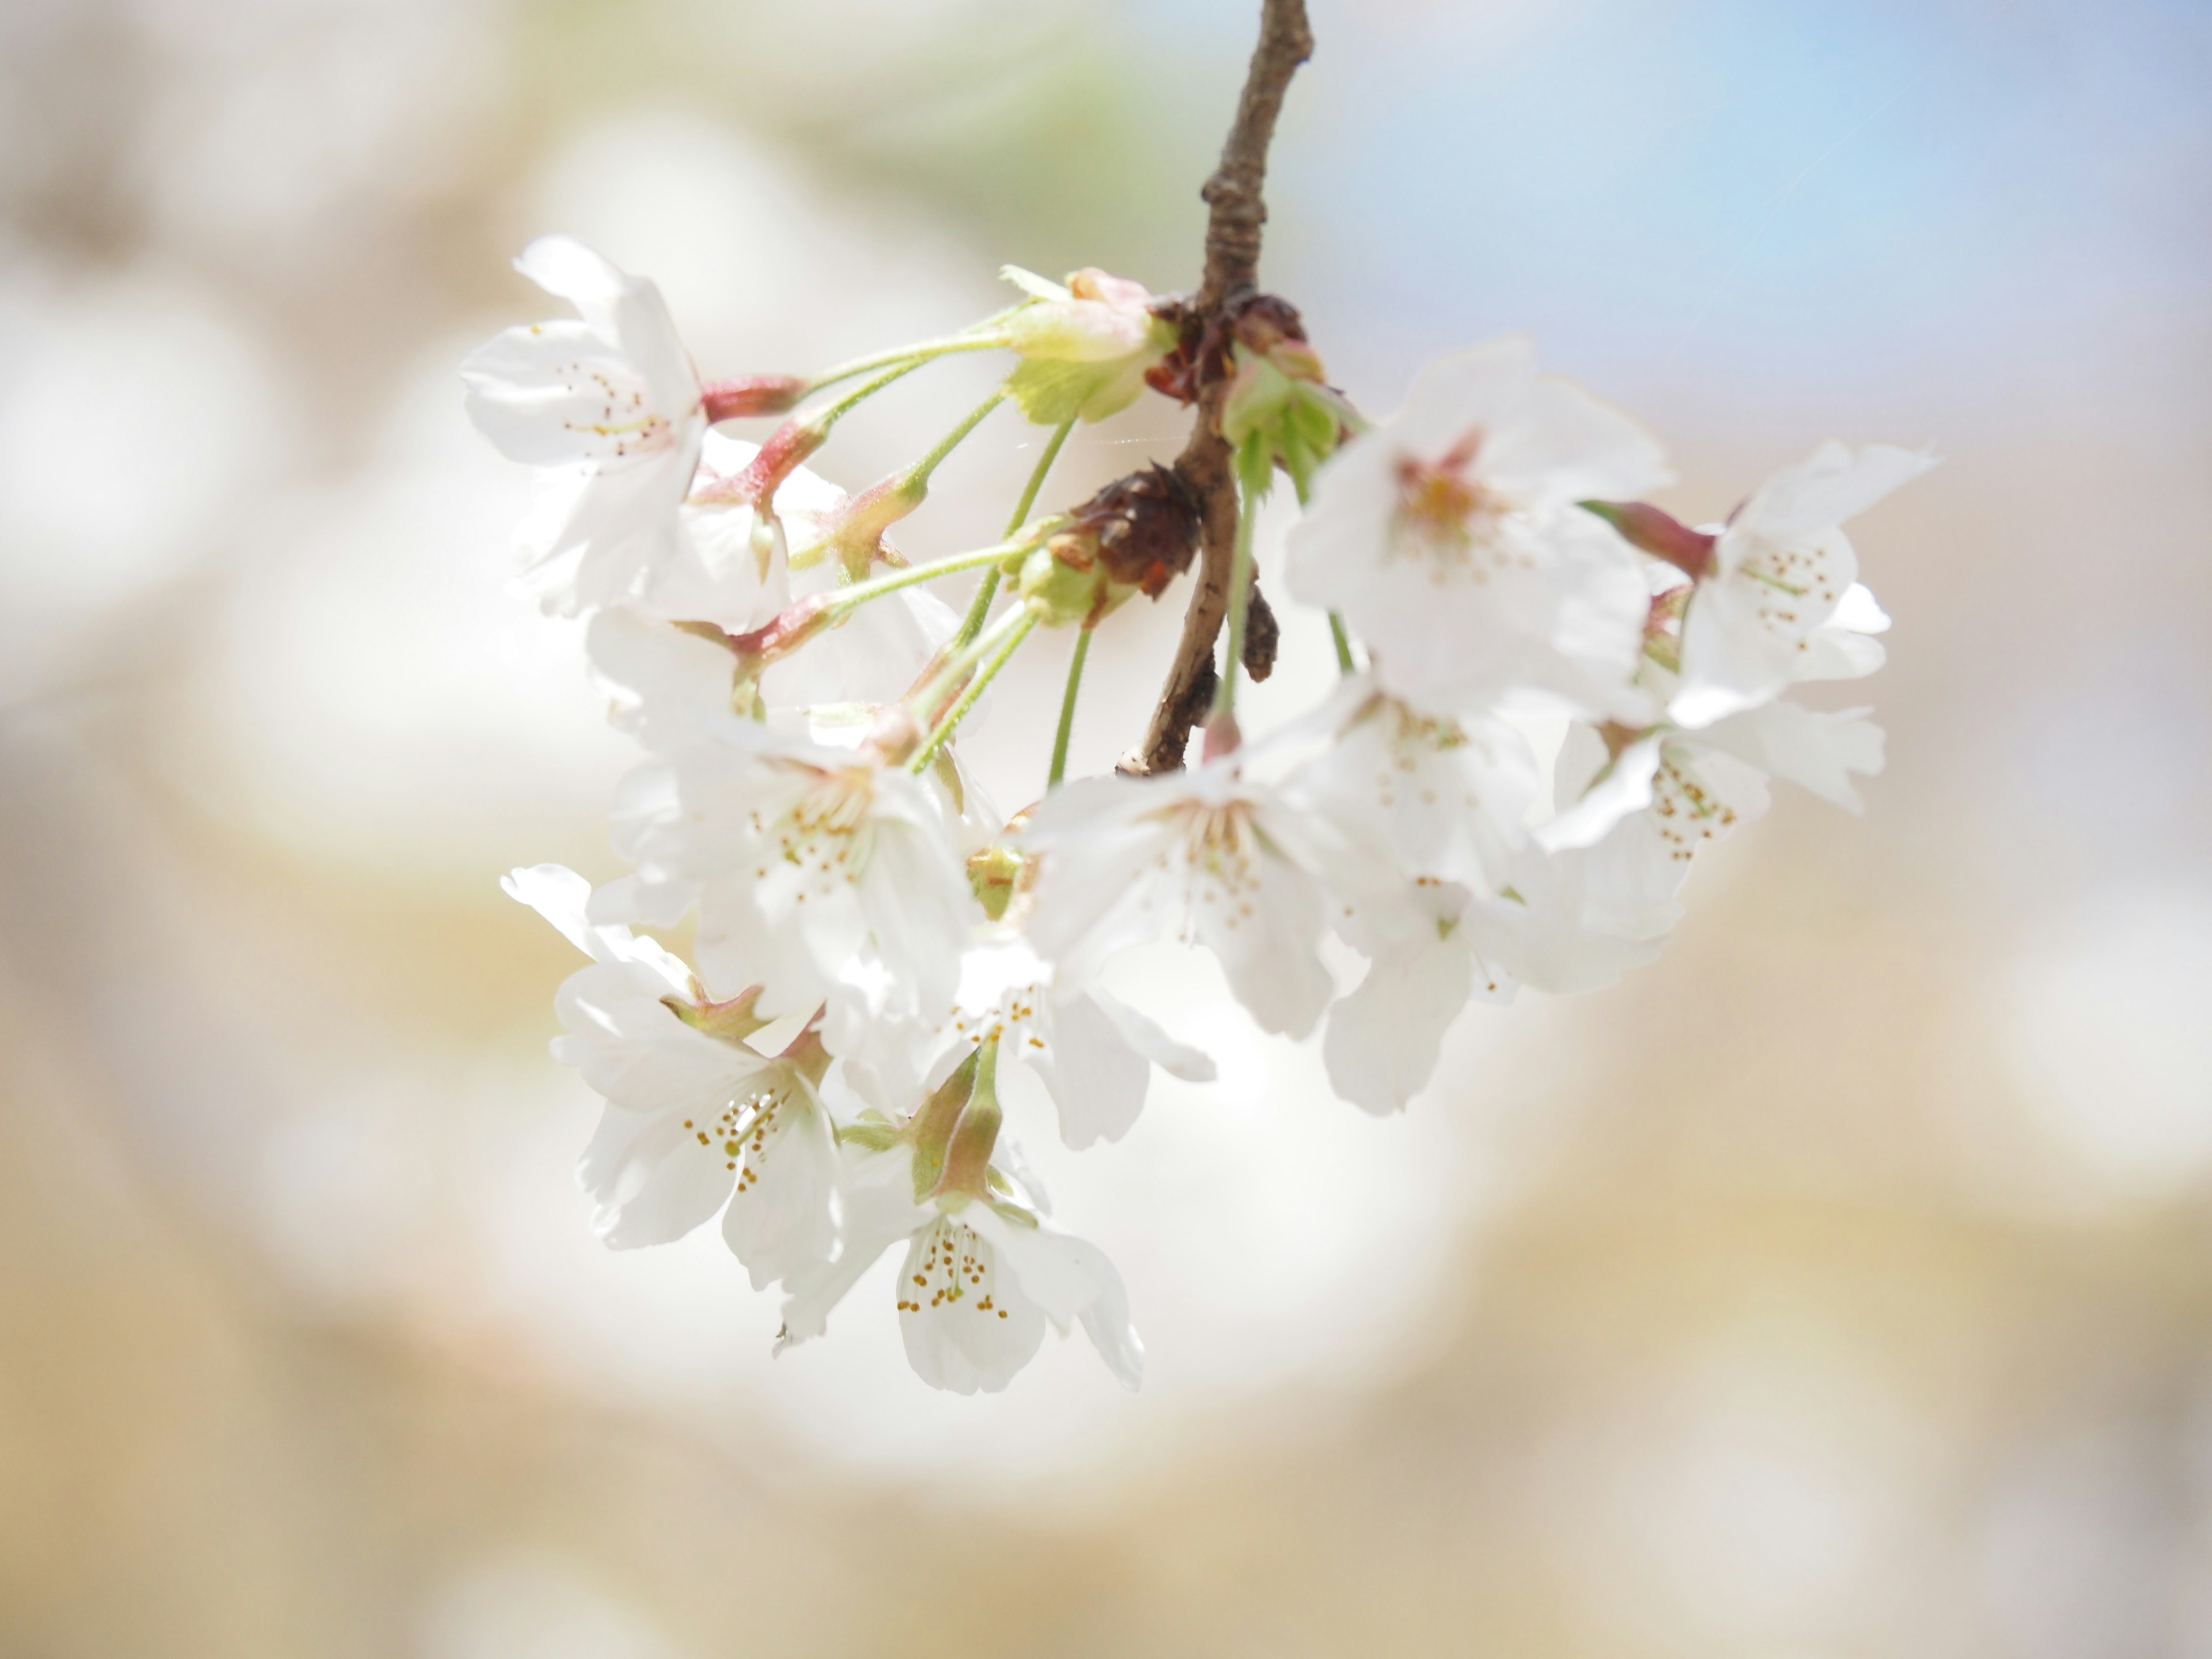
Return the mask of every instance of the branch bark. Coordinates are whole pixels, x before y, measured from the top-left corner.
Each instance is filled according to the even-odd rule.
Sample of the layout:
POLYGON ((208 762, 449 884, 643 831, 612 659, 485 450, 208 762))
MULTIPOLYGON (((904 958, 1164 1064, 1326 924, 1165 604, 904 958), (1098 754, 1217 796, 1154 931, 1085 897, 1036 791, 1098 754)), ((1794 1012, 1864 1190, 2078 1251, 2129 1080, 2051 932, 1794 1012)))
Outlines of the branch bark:
MULTIPOLYGON (((1212 696, 1214 645, 1224 619, 1238 507, 1231 451, 1220 432, 1222 407, 1228 390, 1224 350, 1202 349, 1199 355, 1199 417, 1175 468, 1200 507, 1201 556, 1179 645, 1141 747, 1121 763, 1124 771, 1152 774, 1182 766, 1188 737, 1212 696)), ((1260 35, 1219 163, 1200 193, 1209 207, 1203 278, 1193 307, 1203 342, 1222 339, 1225 313, 1255 292, 1266 210, 1263 191, 1267 154, 1288 82, 1314 48, 1303 0, 1264 0, 1260 35)))

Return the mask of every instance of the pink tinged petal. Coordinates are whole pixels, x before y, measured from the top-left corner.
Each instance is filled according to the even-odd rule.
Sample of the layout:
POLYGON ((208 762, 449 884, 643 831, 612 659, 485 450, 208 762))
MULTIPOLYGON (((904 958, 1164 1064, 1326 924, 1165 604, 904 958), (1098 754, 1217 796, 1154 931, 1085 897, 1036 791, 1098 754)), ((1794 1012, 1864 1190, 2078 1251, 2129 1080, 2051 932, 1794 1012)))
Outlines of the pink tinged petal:
POLYGON ((1850 781, 1850 775, 1878 775, 1884 766, 1884 732, 1867 718, 1870 711, 1864 708, 1837 712, 1815 711, 1784 701, 1723 720, 1698 734, 1701 743, 1857 814, 1864 805, 1850 781))
POLYGON ((1130 1317, 1126 1287, 1109 1259, 1096 1245, 1045 1226, 1027 1229, 979 1206, 971 1225, 997 1246, 1001 1267, 1058 1328, 1065 1330, 1071 1320, 1079 1321, 1109 1370, 1132 1392, 1142 1386, 1144 1351, 1130 1317))
POLYGON ((579 1182, 598 1204, 592 1227, 610 1248, 628 1249, 673 1242, 709 1219, 727 1197, 735 1179, 719 1146, 701 1146, 678 1109, 642 1115, 610 1105, 579 1164, 579 1182))
MULTIPOLYGON (((1003 1268, 995 1243, 969 1225, 968 1212, 940 1217, 913 1235, 897 1282, 901 1335, 911 1366, 923 1381, 938 1389, 961 1394, 1001 1391, 1039 1350, 1047 1322, 1044 1311, 1003 1268)), ((969 1210, 988 1215, 985 1206, 970 1205, 969 1210)))
POLYGON ((1474 986, 1474 965, 1468 944, 1455 937, 1433 937, 1425 946, 1375 959, 1359 988, 1333 1007, 1324 1042, 1324 1057, 1332 1085, 1340 1097, 1377 1116, 1401 1110, 1433 1075, 1443 1036, 1468 1000, 1474 986))
POLYGON ((778 1099, 769 1121, 755 1124, 741 1139, 735 1190, 723 1216, 724 1240, 746 1269, 756 1291, 829 1262, 836 1251, 837 1234, 831 1207, 838 1168, 836 1144, 827 1115, 796 1091, 778 1099))

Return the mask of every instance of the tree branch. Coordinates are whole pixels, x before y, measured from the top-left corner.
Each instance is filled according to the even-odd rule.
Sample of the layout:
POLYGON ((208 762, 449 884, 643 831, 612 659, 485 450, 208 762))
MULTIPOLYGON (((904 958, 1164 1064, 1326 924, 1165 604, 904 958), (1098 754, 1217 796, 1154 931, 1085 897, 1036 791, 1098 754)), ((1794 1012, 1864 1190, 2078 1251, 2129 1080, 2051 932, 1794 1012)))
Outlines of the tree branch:
POLYGON ((1200 192, 1210 209, 1202 283, 1191 310, 1198 337, 1199 418, 1175 468, 1200 507, 1202 556, 1178 647, 1141 747, 1121 763, 1124 771, 1149 773, 1181 767, 1190 731, 1212 698, 1214 644, 1224 620, 1238 508, 1231 448, 1219 432, 1222 408, 1229 386, 1225 314, 1255 292, 1266 209, 1263 191, 1267 154, 1288 82, 1314 47, 1303 0, 1264 0, 1261 27, 1236 115, 1218 167, 1200 192))

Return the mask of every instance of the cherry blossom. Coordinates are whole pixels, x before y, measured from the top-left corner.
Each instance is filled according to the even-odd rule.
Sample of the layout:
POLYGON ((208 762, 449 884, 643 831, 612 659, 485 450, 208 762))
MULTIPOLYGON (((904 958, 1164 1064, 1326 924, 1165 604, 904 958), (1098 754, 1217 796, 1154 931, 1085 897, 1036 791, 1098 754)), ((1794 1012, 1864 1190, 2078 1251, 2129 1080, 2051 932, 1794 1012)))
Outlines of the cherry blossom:
POLYGON ((1141 1110, 1153 1066, 1188 1082, 1212 1081, 1216 1068, 1207 1055, 1171 1037, 1152 1020, 1099 987, 1054 971, 1024 939, 1012 934, 985 942, 966 954, 953 1013, 941 1029, 939 1054, 931 1068, 931 1079, 975 1044, 996 1040, 1003 1058, 1016 1059, 1035 1072, 1055 1105, 1063 1139, 1073 1149, 1117 1139, 1131 1127, 1141 1110))
POLYGON ((593 896, 594 918, 674 924, 696 905, 699 911, 697 958, 711 984, 762 984, 760 1010, 767 1017, 811 1012, 850 978, 845 970, 865 958, 881 963, 896 997, 885 1012, 921 1018, 948 1009, 957 988, 960 956, 981 916, 965 876, 941 793, 868 747, 842 749, 734 717, 708 730, 705 740, 635 770, 625 781, 614 813, 617 848, 639 868, 593 896))
POLYGON ((500 449, 539 470, 520 544, 526 590, 585 624, 584 653, 612 724, 646 751, 613 801, 614 848, 629 868, 596 889, 557 866, 514 871, 505 883, 592 957, 559 988, 555 1052, 607 1102, 579 1172, 611 1246, 668 1242, 714 1218, 757 1287, 782 1284, 785 1346, 814 1340, 871 1265, 899 1252, 893 1307, 915 1373, 957 1393, 1003 1389, 1056 1328, 1082 1327, 1113 1374, 1134 1389, 1143 1362, 1121 1279, 1101 1250, 1048 1223, 1043 1193, 1001 1129, 1000 1065, 1020 1063, 1075 1149, 1120 1139, 1140 1115, 1154 1072, 1209 1081, 1213 1061, 1104 989, 1100 975, 1125 949, 1169 937, 1206 949, 1259 1028, 1318 1044, 1335 1091, 1370 1114, 1401 1111, 1435 1079, 1447 1034, 1470 1006, 1597 989, 1657 956, 1679 919, 1694 854, 1764 811, 1777 778, 1856 811, 1885 741, 1863 707, 1828 712, 1792 700, 1801 684, 1863 678, 1883 665, 1887 626, 1841 525, 1931 464, 1905 449, 1830 444, 1758 487, 1727 523, 1693 529, 1644 497, 1668 482, 1662 449, 1643 428, 1504 337, 1439 360, 1379 427, 1328 381, 1296 306, 1211 270, 1194 296, 1162 296, 1093 267, 1058 283, 1008 267, 1025 300, 953 332, 797 375, 701 383, 656 289, 567 238, 546 237, 517 263, 579 315, 503 332, 465 365, 469 412, 500 449), (852 495, 806 466, 850 411, 944 356, 1012 351, 1012 373, 918 459, 852 495), (1127 774, 1066 781, 1085 662, 1194 567, 1199 575, 1175 661, 1127 774), (992 506, 998 537, 910 559, 886 534, 927 538, 931 476, 1006 400, 1050 427, 1018 500, 992 506), (1076 631, 1048 759, 990 757, 994 778, 1044 798, 1006 820, 959 747, 1016 651, 1055 629, 1076 631), (1150 386, 1206 423, 1176 465, 1138 469, 1077 501, 1050 476, 1072 430, 1125 408, 1150 386), (1237 691, 1297 638, 1275 605, 1322 608, 1340 672, 1333 691, 1247 742, 1237 691), (1306 508, 1261 601, 1255 512, 1281 471, 1306 508), (781 413, 823 393, 757 447, 708 430, 735 415, 781 413), (696 919, 694 967, 633 929, 696 919), (1366 966, 1348 995, 1331 969, 1354 952, 1366 966))
POLYGON ((833 1127, 816 1091, 826 1059, 817 1038, 804 1032, 779 1054, 763 1054, 744 1041, 763 1027, 752 992, 720 1004, 708 1002, 683 963, 654 942, 586 919, 589 883, 559 866, 515 870, 502 883, 508 894, 532 906, 595 960, 562 983, 555 1005, 566 1031, 551 1050, 609 1102, 580 1165, 579 1180, 598 1205, 593 1228, 611 1248, 671 1243, 722 1212, 724 1237, 758 1289, 830 1257, 836 1243, 830 1198, 837 1172, 833 1127))
POLYGON ((566 615, 647 594, 678 558, 682 539, 678 512, 692 481, 708 421, 702 387, 656 286, 628 275, 574 239, 549 235, 532 243, 516 261, 516 268, 548 292, 574 305, 579 317, 508 328, 471 356, 462 367, 469 414, 481 431, 508 457, 539 468, 534 502, 515 539, 526 562, 520 580, 550 611, 566 615))
POLYGON ((1048 1323, 1063 1331, 1079 1322, 1112 1373, 1132 1390, 1141 1382, 1143 1355, 1119 1273, 1097 1247, 1050 1226, 997 1147, 1000 1114, 992 1081, 998 1044, 988 1041, 902 1125, 876 1118, 854 1124, 844 1142, 843 1224, 837 1256, 788 1282, 780 1346, 822 1336, 830 1313, 884 1252, 904 1243, 895 1297, 906 1353, 918 1376, 933 1386, 958 1393, 1000 1391, 1036 1354, 1048 1323))
POLYGON ((1684 726, 1701 726, 1767 700, 1796 678, 1818 634, 1834 620, 1857 577, 1857 555, 1840 526, 1936 464, 1927 455, 1877 444, 1856 452, 1831 441, 1802 463, 1773 476, 1753 492, 1717 535, 1683 623, 1681 640, 1681 684, 1668 708, 1673 720, 1684 726))
POLYGON ((1331 739, 1321 753, 1297 770, 1285 786, 1289 800, 1335 823, 1349 843, 1386 848, 1407 876, 1433 878, 1486 893, 1495 890, 1504 861, 1528 840, 1527 817, 1537 788, 1536 761, 1523 735, 1504 721, 1477 716, 1453 718, 1427 715, 1377 688, 1369 675, 1348 678, 1322 716, 1331 739))
POLYGON ((1247 775, 1243 757, 1233 755, 1162 777, 1092 779, 1058 791, 1036 811, 1022 839, 1040 858, 1036 904, 1028 923, 1032 944, 1061 971, 1088 977, 1119 951, 1171 933, 1203 945, 1219 959, 1233 993, 1264 1030, 1299 1037, 1314 1028, 1334 988, 1318 953, 1325 913, 1324 872, 1357 890, 1386 873, 1387 858, 1363 855, 1332 825, 1297 811, 1278 790, 1247 775))
POLYGON ((1287 578, 1297 598, 1335 611, 1372 647, 1378 682, 1417 707, 1437 714, 1476 710, 1509 700, 1549 701, 1598 713, 1609 710, 1635 667, 1649 597, 1637 555, 1612 527, 1577 505, 1588 498, 1642 495, 1668 477, 1659 446, 1631 420, 1561 377, 1537 375, 1533 344, 1512 336, 1432 364, 1396 417, 1346 444, 1316 477, 1310 512, 1291 535, 1287 578))

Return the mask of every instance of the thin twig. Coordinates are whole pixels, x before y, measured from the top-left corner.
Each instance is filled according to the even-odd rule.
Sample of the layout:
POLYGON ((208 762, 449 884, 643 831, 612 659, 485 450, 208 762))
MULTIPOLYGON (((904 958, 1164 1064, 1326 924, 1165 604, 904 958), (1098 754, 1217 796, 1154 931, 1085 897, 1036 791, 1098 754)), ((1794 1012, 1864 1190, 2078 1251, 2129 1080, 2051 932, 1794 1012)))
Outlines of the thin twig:
MULTIPOLYGON (((1261 29, 1237 113, 1218 165, 1200 194, 1209 207, 1204 275, 1192 310, 1201 338, 1218 338, 1224 313, 1255 291, 1266 210, 1263 193, 1267 157, 1287 84, 1314 47, 1303 0, 1264 0, 1261 29)), ((1220 416, 1229 385, 1216 353, 1200 356, 1199 417, 1175 468, 1201 507, 1202 556, 1178 647, 1141 748, 1123 762, 1121 769, 1147 774, 1180 768, 1190 731, 1211 699, 1214 647, 1225 615, 1236 535, 1237 501, 1231 447, 1220 434, 1220 416)))

